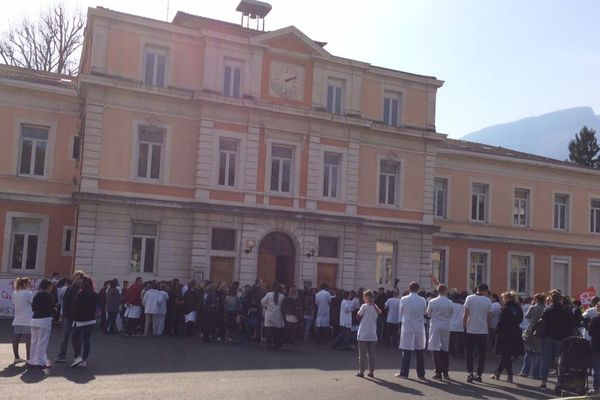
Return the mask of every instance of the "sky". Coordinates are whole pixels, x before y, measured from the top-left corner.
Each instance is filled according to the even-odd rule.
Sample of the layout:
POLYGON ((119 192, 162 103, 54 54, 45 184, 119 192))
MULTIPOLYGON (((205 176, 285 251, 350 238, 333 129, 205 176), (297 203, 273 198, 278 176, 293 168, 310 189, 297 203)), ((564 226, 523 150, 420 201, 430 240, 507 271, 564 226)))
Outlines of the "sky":
MULTIPOLYGON (((589 105, 600 114, 600 0, 358 0, 270 0, 273 9, 266 19, 266 31, 294 25, 314 40, 327 42, 326 50, 335 55, 358 60, 379 66, 436 77, 446 82, 438 92, 436 126, 438 131, 456 138, 487 126, 567 108, 589 105)), ((240 15, 235 10, 240 0, 61 0, 69 8, 105 7, 115 10, 162 20, 171 20, 177 10, 236 23, 240 23, 240 15)), ((20 0, 16 2, 5 2, 0 20, 0 31, 5 31, 10 23, 28 15, 33 16, 54 0, 20 0)))

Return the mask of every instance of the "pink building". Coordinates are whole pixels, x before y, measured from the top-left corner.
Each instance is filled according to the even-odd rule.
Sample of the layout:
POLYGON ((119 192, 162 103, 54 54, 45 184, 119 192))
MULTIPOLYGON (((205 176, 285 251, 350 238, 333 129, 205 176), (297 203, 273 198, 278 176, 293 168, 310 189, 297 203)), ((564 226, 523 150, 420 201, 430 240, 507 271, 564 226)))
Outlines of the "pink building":
POLYGON ((77 85, 60 76, 4 67, 0 68, 1 124, 9 132, 10 146, 3 146, 0 221, 3 225, 2 274, 66 272, 73 266, 86 270, 100 280, 112 278, 183 279, 198 278, 249 283, 258 276, 269 282, 302 285, 305 281, 345 288, 391 286, 398 277, 401 288, 413 279, 430 288, 432 274, 461 289, 486 281, 499 291, 509 287, 528 293, 555 285, 573 293, 590 285, 600 286, 600 206, 599 172, 537 157, 448 139, 435 130, 435 97, 443 82, 435 78, 387 69, 329 54, 324 43, 314 41, 292 26, 267 33, 180 12, 169 23, 98 8, 88 10, 88 23, 77 85), (45 144, 46 166, 41 176, 35 174, 37 152, 26 175, 20 168, 40 140, 45 144), (35 246, 37 258, 31 273, 23 256, 19 267, 14 254, 27 254, 35 246), (38 244, 22 245, 35 236, 38 244), (81 160, 76 155, 81 137, 81 160))

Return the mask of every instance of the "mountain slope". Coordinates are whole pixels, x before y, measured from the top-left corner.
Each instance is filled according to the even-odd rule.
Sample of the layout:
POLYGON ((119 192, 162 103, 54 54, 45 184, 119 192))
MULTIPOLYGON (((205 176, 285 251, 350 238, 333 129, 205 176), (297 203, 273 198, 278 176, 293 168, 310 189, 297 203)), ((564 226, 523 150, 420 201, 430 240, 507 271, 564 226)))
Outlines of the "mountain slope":
POLYGON ((460 139, 498 146, 561 160, 568 158, 568 144, 584 125, 600 132, 600 116, 596 115, 591 107, 577 107, 553 112, 508 123, 494 125, 466 135, 460 139))

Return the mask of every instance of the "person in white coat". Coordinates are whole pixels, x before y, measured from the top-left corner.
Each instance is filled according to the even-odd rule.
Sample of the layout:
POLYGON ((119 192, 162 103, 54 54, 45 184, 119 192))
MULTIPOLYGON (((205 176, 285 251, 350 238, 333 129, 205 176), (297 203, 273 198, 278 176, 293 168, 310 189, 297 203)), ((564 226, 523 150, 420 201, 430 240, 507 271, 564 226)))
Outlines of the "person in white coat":
POLYGON ((388 345, 396 346, 398 345, 399 325, 399 310, 400 302, 399 293, 398 289, 394 289, 394 296, 386 300, 384 307, 387 311, 387 315, 386 326, 387 333, 386 337, 389 339, 388 345))
POLYGON ((161 306, 164 301, 164 296, 157 290, 157 286, 154 282, 149 290, 145 291, 142 298, 142 303, 144 307, 145 319, 145 323, 144 336, 150 336, 150 330, 154 336, 160 335, 159 331, 160 325, 160 320, 159 316, 161 311, 161 306))
POLYGON ((377 317, 383 313, 374 302, 375 296, 372 291, 368 290, 363 293, 364 304, 362 304, 358 312, 358 317, 360 318, 360 322, 357 335, 359 355, 359 370, 356 374, 357 377, 363 377, 368 364, 369 371, 368 376, 374 378, 375 360, 375 345, 378 341, 377 330, 377 317))
POLYGON ((261 302, 263 308, 265 333, 267 346, 267 350, 277 350, 281 347, 282 335, 282 331, 284 327, 284 321, 282 309, 283 302, 285 297, 282 293, 282 285, 276 282, 273 287, 273 291, 267 293, 263 298, 261 302))
POLYGON ((12 296, 12 300, 14 305, 14 319, 12 325, 14 330, 14 334, 12 343, 14 358, 14 364, 20 363, 30 359, 31 339, 31 330, 30 323, 33 315, 32 304, 34 296, 31 290, 31 283, 29 279, 25 278, 17 278, 14 283, 15 290, 12 296), (22 359, 19 354, 19 344, 22 337, 26 343, 26 359, 22 359))
POLYGON ((395 376, 407 378, 409 375, 411 356, 414 351, 416 355, 416 366, 418 378, 425 381, 424 350, 426 345, 425 324, 424 318, 426 311, 426 300, 417 293, 419 289, 419 284, 415 282, 411 282, 409 286, 409 294, 401 298, 399 310, 399 320, 401 321, 400 348, 403 351, 401 371, 395 376))
POLYGON ((162 297, 161 301, 157 304, 159 305, 158 309, 158 313, 156 316, 158 325, 158 329, 156 335, 163 335, 165 326, 165 320, 167 312, 167 303, 169 299, 169 294, 168 296, 166 284, 163 281, 160 285, 159 293, 162 297))
POLYGON ((331 300, 335 298, 329 289, 327 284, 323 283, 320 287, 320 291, 315 294, 315 304, 317 308, 317 314, 315 324, 317 331, 317 337, 319 342, 324 343, 329 340, 331 323, 330 322, 330 306, 331 300))
POLYGON ((449 346, 450 324, 453 314, 453 302, 447 298, 448 289, 445 284, 440 284, 437 288, 438 296, 430 301, 427 308, 427 314, 430 318, 430 324, 428 349, 432 351, 434 366, 434 374, 433 379, 440 380, 443 378, 449 379, 449 346))

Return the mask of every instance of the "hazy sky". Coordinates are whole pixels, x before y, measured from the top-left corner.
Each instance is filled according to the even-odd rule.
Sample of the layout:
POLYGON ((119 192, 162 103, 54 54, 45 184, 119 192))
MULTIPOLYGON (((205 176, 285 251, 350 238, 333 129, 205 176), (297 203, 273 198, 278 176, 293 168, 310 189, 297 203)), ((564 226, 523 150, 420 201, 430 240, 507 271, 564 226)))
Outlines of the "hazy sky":
MULTIPOLYGON (((326 49, 333 54, 399 70, 435 76, 447 83, 438 91, 437 114, 437 130, 456 138, 486 126, 574 106, 590 106, 600 113, 600 0, 368 0, 270 0, 273 9, 265 21, 267 31, 293 24, 314 40, 328 42, 326 49)), ((111 9, 163 20, 167 18, 167 0, 62 0, 69 7, 103 6, 111 9)), ((235 9, 240 0, 170 0, 169 21, 177 10, 237 23, 241 20, 235 9)), ((8 22, 29 13, 33 15, 50 0, 21 0, 14 2, 4 1, 0 30, 6 29, 8 22)))

